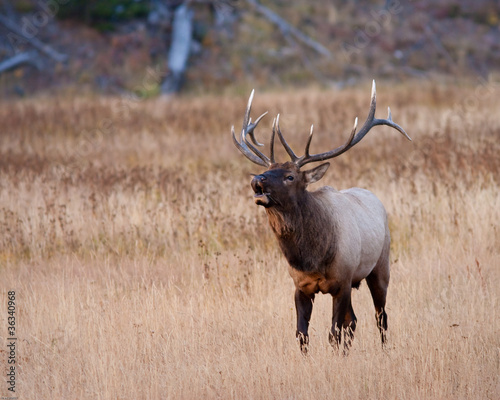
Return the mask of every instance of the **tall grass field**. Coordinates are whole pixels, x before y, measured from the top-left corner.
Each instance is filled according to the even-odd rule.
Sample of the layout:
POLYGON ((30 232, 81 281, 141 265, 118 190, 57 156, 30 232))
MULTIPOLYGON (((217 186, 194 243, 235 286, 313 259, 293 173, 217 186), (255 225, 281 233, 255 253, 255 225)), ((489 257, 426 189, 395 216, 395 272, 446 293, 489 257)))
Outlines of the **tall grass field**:
MULTIPOLYGON (((381 348, 372 301, 366 283, 353 293, 353 306, 359 321, 350 355, 344 356, 327 343, 331 320, 331 296, 317 295, 311 320, 309 354, 303 357, 295 338, 294 286, 262 207, 254 205, 250 174, 264 171, 244 158, 231 143, 231 125, 240 130, 248 94, 141 100, 129 97, 45 97, 1 103, 0 114, 0 396, 33 399, 500 399, 500 105, 500 85, 493 82, 454 87, 422 82, 402 85, 379 81, 377 117, 385 118, 390 105, 394 120, 412 136, 412 143, 389 127, 376 127, 352 150, 335 159, 323 180, 309 187, 312 191, 326 184, 341 189, 357 186, 371 190, 382 200, 388 212, 392 238, 390 282, 387 303, 389 346, 381 348), (15 292, 15 392, 9 391, 9 305, 8 292, 15 292)), ((256 91, 252 116, 270 112, 255 131, 258 139, 268 144, 273 116, 280 112, 280 128, 298 154, 304 149, 311 123, 316 131, 310 152, 319 153, 338 146, 346 141, 356 115, 363 122, 370 104, 370 82, 346 90, 306 89, 276 92, 256 91)), ((285 161, 286 153, 280 147, 277 159, 285 161)))

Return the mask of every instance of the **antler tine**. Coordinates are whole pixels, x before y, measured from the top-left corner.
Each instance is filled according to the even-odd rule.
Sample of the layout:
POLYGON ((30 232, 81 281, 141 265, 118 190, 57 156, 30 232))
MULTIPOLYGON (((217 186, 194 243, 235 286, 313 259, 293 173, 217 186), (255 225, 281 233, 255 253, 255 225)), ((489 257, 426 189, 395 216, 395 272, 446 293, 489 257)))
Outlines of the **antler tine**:
POLYGON ((348 150, 352 145, 353 140, 357 129, 358 118, 356 116, 353 128, 350 135, 348 139, 344 144, 329 152, 317 154, 311 156, 309 153, 309 147, 312 137, 312 126, 308 142, 306 148, 305 155, 298 160, 297 165, 299 168, 308 163, 312 162, 323 161, 337 156, 348 150))
POLYGON ((249 123, 246 129, 242 130, 241 137, 241 141, 245 143, 248 148, 258 157, 265 163, 265 166, 269 166, 271 163, 268 157, 261 152, 248 141, 246 136, 249 135, 254 143, 259 146, 264 146, 255 140, 254 135, 254 130, 258 123, 267 113, 267 111, 257 119, 255 123, 249 123))
POLYGON ((253 89, 248 101, 244 117, 242 130, 240 136, 240 141, 237 141, 234 130, 234 125, 232 128, 232 133, 233 141, 237 148, 251 161, 261 166, 268 167, 271 163, 269 159, 262 153, 247 139, 247 135, 250 136, 251 141, 257 146, 264 146, 257 141, 254 134, 254 130, 263 117, 267 114, 267 112, 263 113, 253 124, 250 117, 251 107, 255 91, 253 89))
POLYGON ((255 93, 255 89, 253 89, 249 97, 249 99, 247 103, 247 106, 244 117, 242 130, 245 130, 247 127, 250 121, 250 115, 253 98, 255 93))
POLYGON ((295 154, 291 148, 287 143, 282 134, 279 125, 279 115, 278 113, 276 120, 277 132, 280 140, 283 146, 290 157, 292 162, 296 163, 300 159, 295 154))
POLYGON ((356 133, 358 122, 358 117, 356 117, 354 123, 350 136, 348 140, 343 146, 347 147, 345 148, 352 146, 352 143, 356 133))
POLYGON ((251 139, 254 144, 261 147, 265 145, 257 141, 255 137, 254 130, 260 121, 264 116, 268 114, 268 111, 267 111, 257 118, 257 119, 253 124, 251 121, 251 117, 249 120, 247 128, 246 128, 248 136, 250 136, 251 139))
POLYGON ((382 125, 386 125, 391 127, 397 130, 404 135, 407 139, 411 141, 411 139, 401 127, 392 121, 392 115, 389 107, 388 118, 386 119, 379 119, 375 118, 376 102, 376 85, 374 79, 372 85, 372 90, 370 110, 367 118, 364 124, 360 130, 356 135, 352 143, 351 147, 353 146, 363 139, 364 136, 375 126, 382 125))
POLYGON ((275 163, 274 152, 274 144, 276 128, 276 118, 273 119, 272 129, 272 133, 270 143, 270 160, 273 165, 275 163))
POLYGON ((309 157, 309 150, 312 139, 313 133, 313 125, 311 125, 309 138, 308 139, 305 149, 305 153, 304 157, 306 158, 309 157))
POLYGON ((390 107, 388 107, 388 117, 386 121, 388 121, 392 123, 390 126, 394 128, 404 135, 409 141, 412 141, 411 137, 404 131, 404 129, 397 124, 393 122, 392 117, 392 115, 390 107))
POLYGON ((257 164, 266 167, 269 165, 259 157, 258 157, 250 151, 249 147, 248 147, 243 139, 241 143, 236 139, 235 135, 234 126, 232 126, 232 134, 233 142, 240 152, 245 156, 251 161, 257 164))
POLYGON ((348 141, 343 145, 335 149, 328 152, 312 155, 312 156, 308 154, 310 139, 306 148, 306 154, 298 160, 297 165, 300 167, 311 162, 321 161, 339 156, 351 148, 364 138, 363 137, 375 126, 380 125, 387 125, 397 130, 405 136, 408 140, 412 140, 401 127, 392 121, 392 115, 389 107, 388 119, 379 119, 375 118, 376 104, 376 89, 375 80, 373 80, 372 87, 370 109, 366 120, 358 133, 356 131, 358 119, 355 119, 355 123, 348 141))
POLYGON ((253 89, 250 95, 244 117, 242 130, 246 130, 247 133, 251 138, 254 144, 258 146, 263 146, 263 144, 259 143, 256 139, 254 135, 254 130, 260 121, 268 112, 263 113, 253 124, 250 116, 251 108, 255 92, 255 89, 253 89))

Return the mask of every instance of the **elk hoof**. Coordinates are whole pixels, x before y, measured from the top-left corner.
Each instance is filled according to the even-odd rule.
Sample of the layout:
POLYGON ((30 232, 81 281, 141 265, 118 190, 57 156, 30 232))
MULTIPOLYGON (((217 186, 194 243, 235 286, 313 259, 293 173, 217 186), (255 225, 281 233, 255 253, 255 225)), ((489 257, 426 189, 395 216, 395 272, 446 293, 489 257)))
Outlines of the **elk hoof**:
POLYGON ((300 349, 303 355, 307 355, 308 351, 309 339, 308 335, 304 334, 301 332, 297 332, 296 337, 300 347, 300 349))
POLYGON ((337 331, 336 334, 335 334, 330 331, 328 339, 330 344, 334 349, 338 349, 340 345, 340 337, 337 331))

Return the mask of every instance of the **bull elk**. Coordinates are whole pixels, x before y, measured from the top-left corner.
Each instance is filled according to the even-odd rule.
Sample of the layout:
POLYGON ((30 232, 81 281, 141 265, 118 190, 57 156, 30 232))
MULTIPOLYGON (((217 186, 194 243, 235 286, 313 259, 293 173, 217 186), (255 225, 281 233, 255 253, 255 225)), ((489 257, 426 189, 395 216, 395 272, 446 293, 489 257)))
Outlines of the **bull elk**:
POLYGON ((390 239, 386 210, 378 198, 367 189, 353 188, 339 191, 331 187, 325 186, 315 191, 306 191, 307 186, 323 177, 330 164, 325 163, 308 170, 301 170, 304 165, 337 157, 361 141, 371 128, 378 125, 387 125, 397 130, 411 140, 402 128, 392 121, 390 109, 387 119, 375 119, 376 101, 376 88, 373 80, 370 108, 366 122, 356 134, 357 119, 346 143, 330 151, 311 155, 309 151, 313 132, 312 126, 303 156, 297 156, 286 142, 279 125, 279 114, 273 121, 269 158, 256 147, 263 145, 255 139, 254 130, 267 112, 252 122, 250 115, 254 91, 250 95, 243 122, 243 127, 238 141, 232 127, 232 135, 235 146, 252 162, 268 169, 264 173, 254 176, 251 182, 255 203, 264 207, 267 213, 268 221, 289 264, 289 272, 295 284, 295 302, 297 318, 296 336, 302 352, 307 353, 309 340, 308 329, 315 295, 319 292, 333 296, 333 314, 329 340, 333 347, 339 348, 343 342, 344 352, 347 352, 352 342, 357 320, 351 302, 352 288, 358 288, 362 279, 366 280, 374 303, 377 326, 380 332, 382 346, 386 342, 387 316, 385 309, 390 273, 389 257, 390 239), (291 161, 276 163, 274 156, 274 140, 276 132, 291 161))

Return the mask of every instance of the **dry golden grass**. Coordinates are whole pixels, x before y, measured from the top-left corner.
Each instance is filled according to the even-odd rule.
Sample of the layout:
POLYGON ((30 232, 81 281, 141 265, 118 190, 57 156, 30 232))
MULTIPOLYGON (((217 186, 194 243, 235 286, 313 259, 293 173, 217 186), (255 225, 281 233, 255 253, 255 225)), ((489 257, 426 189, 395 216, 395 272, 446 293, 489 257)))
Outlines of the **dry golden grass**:
MULTIPOLYGON (((240 125, 246 98, 207 97, 136 102, 121 98, 44 98, 1 104, 0 187, 1 362, 2 372, 6 365, 6 291, 16 290, 18 301, 18 396, 23 399, 303 398, 460 399, 500 397, 500 330, 498 309, 500 289, 500 116, 497 103, 499 86, 453 88, 421 84, 394 88, 379 82, 378 115, 385 117, 386 106, 390 104, 395 118, 415 140, 411 143, 387 128, 376 128, 354 149, 337 159, 322 183, 338 187, 363 186, 378 194, 389 212, 392 235, 392 278, 388 297, 389 349, 381 350, 370 297, 365 284, 352 297, 359 324, 349 357, 334 353, 326 340, 332 313, 330 296, 317 296, 312 318, 310 355, 303 358, 295 341, 294 288, 262 210, 252 203, 249 173, 260 171, 233 148, 229 134, 231 124, 240 125)), ((282 128, 292 144, 301 149, 311 122, 317 131, 312 151, 320 151, 343 142, 356 114, 363 120, 369 105, 369 87, 348 90, 258 94, 254 102, 254 116, 265 110, 282 113, 282 128)), ((257 135, 266 141, 270 130, 261 128, 257 135)), ((0 396, 7 396, 6 385, 0 382, 0 396)))

